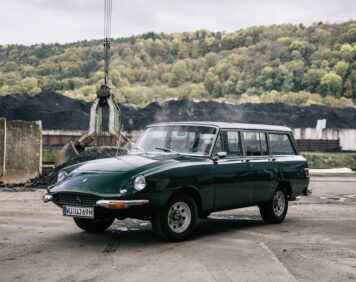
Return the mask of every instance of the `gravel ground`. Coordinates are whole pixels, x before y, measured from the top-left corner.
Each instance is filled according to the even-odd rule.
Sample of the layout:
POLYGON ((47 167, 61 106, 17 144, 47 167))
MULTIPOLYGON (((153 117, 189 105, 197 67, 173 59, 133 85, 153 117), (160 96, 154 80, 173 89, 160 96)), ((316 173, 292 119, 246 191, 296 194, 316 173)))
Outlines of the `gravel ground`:
POLYGON ((108 231, 102 234, 88 234, 79 230, 70 219, 62 217, 60 209, 52 204, 45 204, 40 201, 42 191, 37 190, 29 192, 0 192, 0 281, 199 281, 351 281, 356 279, 356 178, 328 177, 319 177, 312 180, 313 195, 290 203, 289 213, 284 223, 277 225, 267 225, 262 222, 256 208, 241 209, 212 214, 208 219, 200 221, 198 229, 192 240, 180 243, 166 243, 159 240, 152 231, 150 223, 131 219, 116 222, 108 231))

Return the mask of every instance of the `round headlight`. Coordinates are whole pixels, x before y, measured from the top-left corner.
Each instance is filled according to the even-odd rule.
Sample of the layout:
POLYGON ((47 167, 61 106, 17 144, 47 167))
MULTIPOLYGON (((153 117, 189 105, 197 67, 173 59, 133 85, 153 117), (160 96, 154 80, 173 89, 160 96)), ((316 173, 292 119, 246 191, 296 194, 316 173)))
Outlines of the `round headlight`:
POLYGON ((61 182, 62 181, 68 177, 68 174, 63 170, 59 171, 59 172, 57 176, 57 182, 61 182))
POLYGON ((144 176, 140 175, 138 176, 136 176, 133 181, 133 185, 136 190, 139 191, 143 190, 146 186, 147 184, 144 176))

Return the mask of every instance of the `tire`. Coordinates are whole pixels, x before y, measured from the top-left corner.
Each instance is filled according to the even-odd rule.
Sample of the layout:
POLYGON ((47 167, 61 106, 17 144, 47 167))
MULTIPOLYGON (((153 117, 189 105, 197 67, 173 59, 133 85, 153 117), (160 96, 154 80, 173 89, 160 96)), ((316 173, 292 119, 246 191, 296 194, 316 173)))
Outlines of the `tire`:
POLYGON ((259 208, 262 219, 267 223, 274 224, 281 223, 284 219, 287 213, 288 209, 288 199, 286 191, 283 187, 278 187, 280 188, 277 188, 273 195, 271 200, 268 202, 260 205, 259 208))
POLYGON ((114 221, 115 218, 110 218, 112 217, 106 218, 89 219, 83 218, 76 218, 74 217, 73 219, 77 226, 83 230, 87 232, 94 233, 99 233, 104 231, 111 226, 114 221))
POLYGON ((194 231, 197 225, 198 217, 198 209, 196 203, 192 197, 186 194, 178 194, 172 198, 170 202, 156 215, 152 217, 151 222, 154 232, 165 241, 174 242, 186 240, 194 231))

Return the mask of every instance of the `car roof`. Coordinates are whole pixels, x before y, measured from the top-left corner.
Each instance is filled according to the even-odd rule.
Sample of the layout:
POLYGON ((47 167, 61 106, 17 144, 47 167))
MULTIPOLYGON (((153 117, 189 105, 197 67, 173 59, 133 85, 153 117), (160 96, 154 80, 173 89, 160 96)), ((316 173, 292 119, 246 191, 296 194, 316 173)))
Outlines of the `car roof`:
POLYGON ((194 126, 192 125, 203 126, 208 126, 217 127, 223 129, 244 129, 248 130, 249 129, 263 130, 270 131, 283 131, 290 132, 292 131, 289 127, 272 125, 262 124, 257 124, 239 123, 217 122, 200 121, 198 122, 176 122, 156 123, 146 126, 148 127, 157 126, 178 125, 187 125, 194 126))

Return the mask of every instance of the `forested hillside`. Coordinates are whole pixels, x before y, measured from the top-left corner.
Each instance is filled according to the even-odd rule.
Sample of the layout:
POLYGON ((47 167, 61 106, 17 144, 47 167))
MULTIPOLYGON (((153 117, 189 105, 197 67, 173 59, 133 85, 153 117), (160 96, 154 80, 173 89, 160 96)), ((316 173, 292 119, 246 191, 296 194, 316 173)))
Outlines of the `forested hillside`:
MULTIPOLYGON (((201 31, 169 34, 149 33, 128 38, 114 39, 112 43, 111 75, 113 87, 119 101, 128 104, 144 106, 153 98, 166 97, 189 97, 195 99, 219 99, 238 103, 247 102, 282 102, 294 105, 311 105, 352 106, 356 99, 356 21, 337 24, 318 23, 308 27, 292 24, 252 27, 229 33, 201 31)), ((15 45, 1 45, 0 50, 0 95, 19 93, 27 93, 34 95, 43 91, 55 91, 74 98, 90 100, 95 98, 96 89, 103 81, 103 48, 101 39, 67 44, 42 44, 29 46, 15 45)))

